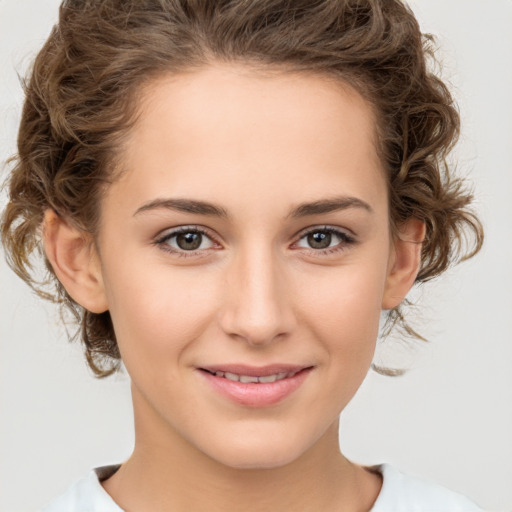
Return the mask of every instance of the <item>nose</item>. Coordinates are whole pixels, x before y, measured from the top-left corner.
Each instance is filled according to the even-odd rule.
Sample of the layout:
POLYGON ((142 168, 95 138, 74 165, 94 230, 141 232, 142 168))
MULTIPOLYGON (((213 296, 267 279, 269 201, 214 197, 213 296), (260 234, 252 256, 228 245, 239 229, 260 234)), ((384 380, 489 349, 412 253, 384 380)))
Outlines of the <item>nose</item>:
POLYGON ((221 309, 219 319, 222 330, 230 336, 241 339, 253 346, 265 346, 277 339, 289 335, 294 328, 296 321, 293 309, 293 296, 289 284, 289 278, 283 268, 283 262, 271 253, 271 249, 264 250, 260 248, 252 250, 248 248, 233 259, 227 274, 224 294, 225 300, 221 309))

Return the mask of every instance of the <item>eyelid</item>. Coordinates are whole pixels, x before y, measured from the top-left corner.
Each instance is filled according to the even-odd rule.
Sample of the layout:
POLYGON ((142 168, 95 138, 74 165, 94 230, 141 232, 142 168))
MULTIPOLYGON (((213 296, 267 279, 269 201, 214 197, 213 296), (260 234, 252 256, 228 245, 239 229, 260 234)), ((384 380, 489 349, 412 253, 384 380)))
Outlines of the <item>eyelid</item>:
POLYGON ((347 237, 355 240, 357 236, 353 231, 348 228, 331 225, 323 224, 317 224, 303 229, 296 234, 294 238, 300 239, 309 234, 313 232, 322 231, 328 231, 341 234, 347 237))
POLYGON ((166 239, 178 234, 185 232, 197 232, 202 234, 206 236, 212 240, 216 242, 222 238, 208 227, 202 225, 196 224, 188 224, 186 225, 180 225, 173 227, 166 228, 160 231, 154 237, 155 241, 166 239))

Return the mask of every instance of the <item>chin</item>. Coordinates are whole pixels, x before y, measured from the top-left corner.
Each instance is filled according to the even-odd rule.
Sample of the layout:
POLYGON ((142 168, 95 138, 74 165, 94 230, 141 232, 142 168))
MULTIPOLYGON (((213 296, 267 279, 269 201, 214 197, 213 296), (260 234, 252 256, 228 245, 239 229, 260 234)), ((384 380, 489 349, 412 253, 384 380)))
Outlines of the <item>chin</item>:
POLYGON ((230 439, 222 446, 214 447, 210 446, 206 453, 218 462, 226 466, 236 469, 245 469, 250 470, 278 468, 289 464, 301 457, 308 449, 312 443, 298 440, 290 436, 267 435, 265 438, 256 439, 252 438, 238 439, 230 439))
POLYGON ((217 458, 217 461, 228 467, 235 469, 250 470, 273 469, 285 466, 291 463, 298 458, 298 454, 280 453, 271 452, 265 453, 260 452, 234 453, 230 457, 230 454, 223 454, 223 458, 217 458))

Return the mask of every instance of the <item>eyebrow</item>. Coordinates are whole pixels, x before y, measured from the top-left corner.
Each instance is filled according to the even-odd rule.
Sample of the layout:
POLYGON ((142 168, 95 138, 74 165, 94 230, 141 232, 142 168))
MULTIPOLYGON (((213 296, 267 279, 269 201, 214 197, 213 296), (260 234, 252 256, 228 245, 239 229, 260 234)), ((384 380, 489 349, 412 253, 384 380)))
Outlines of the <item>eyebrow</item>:
MULTIPOLYGON (((162 209, 195 214, 226 219, 230 218, 229 212, 222 207, 208 202, 197 200, 182 198, 167 198, 165 199, 155 199, 139 207, 134 214, 134 216, 150 211, 162 209)), ((301 203, 293 208, 286 217, 294 219, 321 214, 329 213, 353 208, 362 209, 370 213, 374 213, 372 207, 364 201, 356 197, 344 196, 337 196, 337 197, 322 199, 311 202, 307 202, 301 203)))

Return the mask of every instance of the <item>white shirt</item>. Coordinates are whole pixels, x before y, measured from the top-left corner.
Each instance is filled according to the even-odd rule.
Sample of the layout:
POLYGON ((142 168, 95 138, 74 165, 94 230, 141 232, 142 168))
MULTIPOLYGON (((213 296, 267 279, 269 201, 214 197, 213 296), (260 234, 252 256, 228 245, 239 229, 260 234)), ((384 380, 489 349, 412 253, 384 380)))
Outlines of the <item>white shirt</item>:
MULTIPOLYGON (((449 490, 437 484, 403 474, 388 464, 383 464, 372 468, 382 474, 383 484, 379 495, 370 512, 475 512, 483 510, 461 494, 449 490)), ((115 465, 97 468, 93 470, 85 477, 73 483, 65 493, 43 508, 40 512, 125 512, 113 500, 100 484, 100 480, 104 480, 113 474, 119 466, 115 465)))

